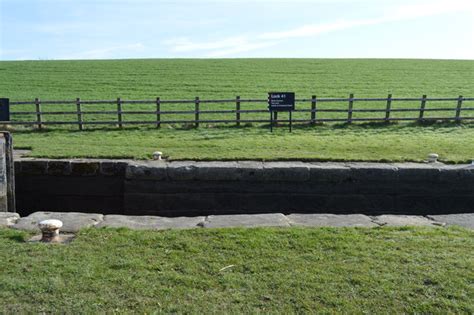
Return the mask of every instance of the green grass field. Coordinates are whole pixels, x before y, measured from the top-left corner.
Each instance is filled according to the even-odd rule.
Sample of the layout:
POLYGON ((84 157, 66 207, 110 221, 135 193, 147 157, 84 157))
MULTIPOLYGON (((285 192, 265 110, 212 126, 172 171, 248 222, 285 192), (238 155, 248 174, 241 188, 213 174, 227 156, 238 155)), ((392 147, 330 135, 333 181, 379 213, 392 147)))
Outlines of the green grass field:
MULTIPOLYGON (((79 96, 82 100, 103 99, 153 99, 158 96, 164 99, 192 99, 196 96, 206 99, 219 99, 236 97, 265 99, 269 90, 295 91, 298 97, 310 98, 314 94, 320 97, 347 97, 351 92, 357 97, 386 97, 389 92, 395 97, 420 97, 424 94, 433 97, 474 97, 474 61, 430 60, 328 59, 232 59, 214 60, 164 59, 158 60, 62 61, 40 61, 0 62, 0 97, 8 97, 13 101, 31 100, 38 96, 43 100, 74 99, 79 96)), ((17 148, 32 148, 32 156, 57 157, 120 157, 149 158, 154 150, 161 150, 171 159, 277 159, 422 161, 429 152, 438 152, 445 161, 459 163, 473 159, 474 144, 471 140, 474 129, 471 123, 457 124, 427 124, 421 125, 400 123, 387 125, 371 124, 348 126, 337 124, 298 127, 290 136, 283 127, 271 136, 264 125, 253 125, 242 128, 226 125, 202 124, 198 130, 181 125, 164 126, 161 130, 143 127, 131 127, 121 131, 111 126, 104 128, 86 126, 90 131, 79 133, 74 130, 78 127, 49 127, 47 132, 31 132, 20 126, 12 127, 17 148)), ((43 111, 67 110, 74 111, 75 105, 43 105, 43 111)), ((200 109, 235 109, 233 104, 202 104, 200 109)), ((85 115, 85 121, 104 120, 116 120, 116 115, 85 115)), ((356 103, 354 108, 385 108, 385 102, 375 103, 356 103)), ((134 105, 124 105, 124 110, 154 110, 154 105, 134 105)), ((444 112, 426 112, 426 117, 454 117, 454 111, 444 112)), ((193 109, 193 104, 183 105, 162 105, 162 110, 193 109)), ((84 105, 83 110, 117 109, 113 105, 84 105)), ((232 119, 235 115, 203 114, 202 119, 232 119)), ((393 108, 419 107, 419 102, 393 103, 393 108)), ((47 120, 75 120, 77 115, 47 116, 47 120)), ((267 114, 242 114, 242 119, 268 119, 267 114)), ((265 109, 267 105, 243 103, 242 109, 265 109)), ((455 107, 455 102, 442 103, 428 103, 426 107, 455 107)), ((124 120, 153 120, 155 116, 125 116, 124 120)), ((320 103, 327 108, 348 108, 346 103, 320 103)), ((345 118, 345 114, 319 113, 319 118, 345 118)), ((354 113, 354 118, 382 116, 383 113, 354 113)), ((14 108, 12 110, 34 111, 34 105, 14 108)), ((402 112, 391 115, 397 117, 418 114, 402 112)), ((296 113, 295 118, 308 118, 309 113, 296 113)), ((193 120, 193 115, 179 115, 183 119, 193 120)), ((309 104, 297 104, 298 108, 311 108, 309 104)), ((462 114, 474 117, 474 110, 462 114)), ((466 102, 466 107, 474 107, 473 102, 466 102)), ((170 116, 161 119, 171 120, 177 116, 170 116)), ((34 119, 33 114, 22 118, 34 119)))
POLYGON ((280 229, 276 228, 145 231, 102 229, 83 230, 70 245, 33 244, 24 242, 30 235, 19 231, 0 229, 0 313, 178 313, 199 314, 222 313, 368 313, 373 314, 412 313, 435 314, 459 313, 470 314, 474 313, 474 235, 472 231, 459 228, 302 228, 280 229))

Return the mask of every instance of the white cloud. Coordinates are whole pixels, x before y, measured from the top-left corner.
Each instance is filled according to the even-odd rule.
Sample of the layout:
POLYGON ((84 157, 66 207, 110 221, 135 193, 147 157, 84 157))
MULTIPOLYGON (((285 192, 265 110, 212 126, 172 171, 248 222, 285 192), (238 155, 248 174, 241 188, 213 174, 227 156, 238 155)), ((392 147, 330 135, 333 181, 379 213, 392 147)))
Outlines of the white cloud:
POLYGON ((329 23, 313 24, 304 25, 293 29, 256 34, 252 37, 248 36, 233 36, 221 39, 210 41, 193 41, 187 38, 179 38, 172 40, 165 41, 164 43, 169 46, 171 51, 181 53, 190 53, 198 51, 204 51, 207 57, 222 57, 255 50, 275 45, 285 40, 296 38, 313 37, 326 33, 359 27, 426 17, 461 11, 468 11, 474 14, 474 1, 468 0, 443 0, 432 2, 426 1, 405 5, 400 5, 387 9, 386 13, 377 18, 355 19, 340 19, 329 23))
POLYGON ((134 44, 120 45, 112 46, 104 48, 100 48, 88 50, 83 51, 76 54, 66 55, 60 57, 57 59, 97 59, 116 58, 118 50, 122 53, 133 52, 140 52, 144 50, 145 46, 141 43, 132 43, 134 44))
POLYGON ((276 41, 267 41, 263 42, 257 43, 246 42, 242 44, 238 45, 233 45, 233 47, 219 50, 215 50, 208 53, 206 57, 222 57, 250 51, 277 45, 280 42, 276 41))

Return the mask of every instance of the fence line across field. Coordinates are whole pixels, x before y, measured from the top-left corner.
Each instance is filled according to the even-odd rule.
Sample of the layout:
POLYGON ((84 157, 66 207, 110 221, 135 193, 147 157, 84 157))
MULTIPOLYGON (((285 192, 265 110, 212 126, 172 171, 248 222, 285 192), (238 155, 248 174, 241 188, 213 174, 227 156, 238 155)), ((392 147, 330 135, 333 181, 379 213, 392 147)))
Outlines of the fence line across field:
MULTIPOLYGON (((243 123, 269 123, 268 119, 242 119, 242 114, 263 113, 268 113, 268 109, 242 109, 242 103, 267 103, 268 99, 245 99, 238 96, 232 99, 219 99, 209 100, 197 98, 190 100, 163 100, 159 97, 152 100, 126 100, 119 98, 115 100, 82 100, 78 98, 74 100, 41 100, 10 102, 13 110, 23 105, 35 105, 35 111, 10 111, 11 116, 22 115, 36 115, 36 120, 19 121, 15 120, 5 121, 0 121, 0 124, 19 125, 36 125, 39 129, 47 125, 77 125, 81 131, 85 125, 117 125, 120 129, 125 125, 150 124, 159 127, 163 124, 194 124, 197 128, 200 123, 233 123, 239 125, 243 123), (161 104, 194 104, 194 110, 162 110, 161 104), (155 110, 123 110, 123 104, 141 104, 156 105, 155 110), (226 104, 233 103, 236 108, 227 110, 223 109, 200 109, 200 104, 226 104), (116 120, 92 121, 84 121, 84 115, 116 115, 116 120), (75 110, 57 111, 44 111, 42 105, 69 105, 74 106, 75 110), (102 104, 115 105, 117 110, 84 110, 83 105, 100 105, 102 104), (72 121, 48 121, 43 118, 50 115, 69 115, 77 117, 72 121), (201 115, 207 114, 234 114, 234 119, 201 119, 201 115), (125 117, 135 115, 153 115, 154 120, 143 120, 137 121, 124 119, 125 117), (194 119, 183 119, 163 120, 163 115, 194 115, 194 119)), ((410 97, 404 98, 394 97, 390 94, 385 98, 360 98, 350 94, 349 98, 318 98, 314 95, 310 98, 295 99, 296 103, 307 103, 311 108, 302 108, 294 110, 295 113, 309 113, 308 119, 293 118, 290 122, 314 124, 318 122, 365 122, 383 121, 387 122, 394 121, 454 121, 458 122, 474 120, 474 117, 462 117, 461 112, 466 111, 473 111, 474 107, 462 107, 464 101, 474 101, 474 98, 461 96, 445 98, 435 97, 431 98, 424 95, 419 98, 410 97), (381 108, 357 108, 357 102, 385 102, 385 106, 381 108), (416 108, 392 108, 392 102, 420 102, 420 106, 416 108), (319 108, 318 103, 333 103, 335 102, 347 102, 347 107, 343 109, 337 108, 319 108), (427 102, 450 102, 455 102, 454 107, 431 108, 427 107, 427 102), (424 117, 425 112, 440 112, 453 111, 453 116, 447 117, 424 117), (316 113, 347 113, 346 118, 320 118, 316 113), (385 117, 373 117, 361 118, 353 117, 353 113, 385 113, 385 117), (417 112, 416 117, 391 117, 392 112, 417 112)), ((274 113, 275 122, 288 123, 289 119, 278 119, 278 114, 274 113)))

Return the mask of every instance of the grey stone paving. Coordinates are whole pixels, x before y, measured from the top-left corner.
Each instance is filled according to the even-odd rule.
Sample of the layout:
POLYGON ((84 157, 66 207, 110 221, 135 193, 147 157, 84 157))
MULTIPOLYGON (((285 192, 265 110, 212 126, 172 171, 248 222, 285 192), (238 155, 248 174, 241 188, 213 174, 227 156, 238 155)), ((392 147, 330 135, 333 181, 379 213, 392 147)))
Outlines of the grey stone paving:
POLYGON ((213 215, 206 217, 206 220, 202 223, 202 227, 207 228, 241 227, 288 227, 290 226, 288 220, 284 214, 278 213, 270 213, 268 214, 247 214, 225 215, 213 215))
POLYGON ((106 215, 103 221, 99 223, 96 227, 110 227, 115 228, 124 227, 132 229, 159 229, 157 230, 166 229, 179 229, 196 228, 200 223, 204 222, 205 216, 193 217, 175 217, 171 218, 167 217, 149 216, 136 216, 114 215, 106 215))
POLYGON ((0 227, 8 227, 16 223, 19 218, 20 218, 18 214, 16 213, 0 212, 0 227))
POLYGON ((462 214, 458 214, 436 215, 429 215, 428 217, 433 220, 438 221, 444 222, 448 225, 456 225, 468 228, 474 229, 474 213, 460 213, 462 214))
POLYGON ((77 233, 81 228, 90 227, 108 227, 115 228, 124 227, 132 229, 152 229, 156 230, 169 229, 210 228, 241 227, 282 227, 297 226, 320 227, 364 227, 387 226, 434 226, 457 225, 468 228, 474 229, 474 213, 420 216, 408 215, 381 215, 372 217, 360 214, 337 215, 333 214, 295 214, 284 215, 280 213, 223 215, 217 215, 189 217, 134 216, 91 214, 86 213, 36 212, 28 216, 21 218, 15 213, 0 213, 0 227, 9 227, 17 229, 39 232, 37 225, 40 221, 47 219, 57 219, 63 221, 62 233, 77 233))
POLYGON ((387 226, 441 226, 446 225, 442 222, 438 222, 422 216, 406 215, 381 215, 375 217, 372 221, 380 225, 387 226))
POLYGON ((78 232, 82 228, 91 227, 103 220, 103 214, 96 214, 69 212, 36 212, 26 217, 20 218, 15 225, 12 226, 13 228, 23 230, 39 232, 40 231, 37 225, 40 221, 47 219, 57 219, 63 222, 63 227, 61 228, 61 232, 65 232, 74 233, 78 232))
POLYGON ((365 215, 359 214, 338 215, 332 214, 291 214, 287 216, 292 226, 325 227, 323 226, 336 227, 373 227, 378 226, 376 223, 372 222, 371 218, 365 215))

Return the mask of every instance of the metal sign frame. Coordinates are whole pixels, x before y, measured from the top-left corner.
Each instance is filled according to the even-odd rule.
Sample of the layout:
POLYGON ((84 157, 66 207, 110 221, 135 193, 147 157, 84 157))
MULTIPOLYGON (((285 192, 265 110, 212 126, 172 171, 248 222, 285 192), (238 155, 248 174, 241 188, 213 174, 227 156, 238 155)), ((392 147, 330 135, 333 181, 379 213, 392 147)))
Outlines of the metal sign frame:
POLYGON ((268 92, 268 108, 270 115, 270 131, 273 132, 274 121, 277 120, 277 112, 289 112, 289 132, 292 132, 292 113, 295 109, 295 92, 268 92))

